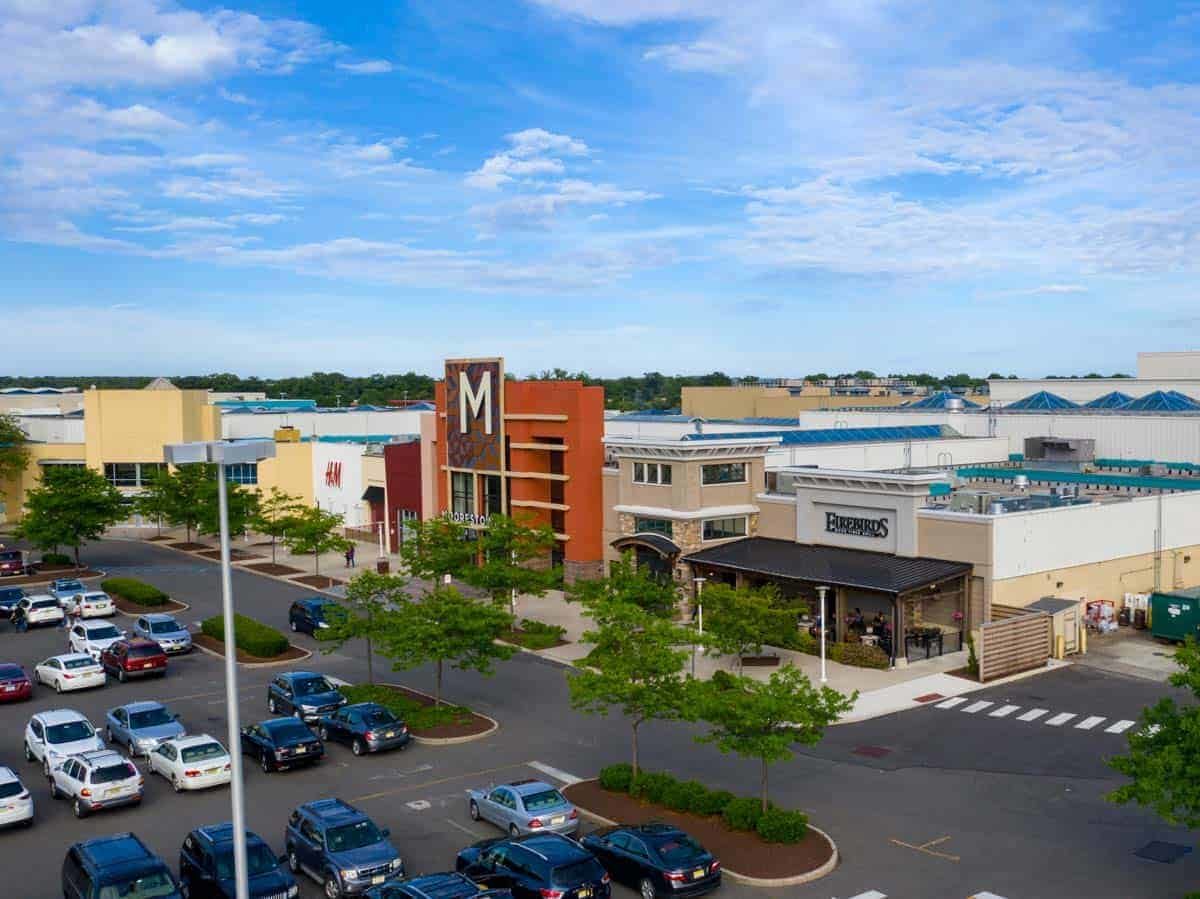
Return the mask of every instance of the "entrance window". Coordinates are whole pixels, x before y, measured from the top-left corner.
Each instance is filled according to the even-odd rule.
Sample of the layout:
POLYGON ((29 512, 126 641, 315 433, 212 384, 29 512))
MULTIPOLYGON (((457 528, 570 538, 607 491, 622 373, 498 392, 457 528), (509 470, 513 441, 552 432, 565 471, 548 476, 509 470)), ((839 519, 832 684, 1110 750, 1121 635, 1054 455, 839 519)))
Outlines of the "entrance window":
POLYGON ((725 463, 707 464, 702 466, 702 484, 707 485, 746 483, 746 463, 742 462, 735 463, 725 463))
POLYGON ((644 462, 634 462, 633 467, 633 482, 638 484, 667 485, 672 484, 672 468, 671 464, 644 462))
POLYGON ((484 514, 489 515, 503 513, 501 476, 496 475, 483 475, 482 479, 484 514))
POLYGON ((451 512, 457 514, 471 515, 475 514, 474 503, 474 474, 469 472, 451 472, 451 512))
POLYGON ((634 518, 634 533, 653 533, 660 534, 669 538, 673 537, 673 526, 671 521, 666 519, 643 517, 638 516, 634 518))
POLYGON ((258 485, 258 463, 234 463, 226 466, 226 483, 249 485, 258 485))
POLYGON ((136 463, 106 463, 104 467, 106 477, 113 486, 138 486, 138 472, 136 463))
POLYGON ((704 520, 703 525, 703 539, 707 541, 747 536, 747 517, 736 517, 704 520))

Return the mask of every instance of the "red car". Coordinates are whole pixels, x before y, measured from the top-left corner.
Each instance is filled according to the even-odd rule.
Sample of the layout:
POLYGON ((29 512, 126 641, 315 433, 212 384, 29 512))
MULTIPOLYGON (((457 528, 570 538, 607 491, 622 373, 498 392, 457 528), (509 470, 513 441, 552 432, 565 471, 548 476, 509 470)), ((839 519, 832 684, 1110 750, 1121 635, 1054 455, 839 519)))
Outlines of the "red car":
POLYGON ((29 699, 32 695, 32 682, 23 669, 18 665, 10 663, 0 663, 0 702, 15 702, 29 699))
POLYGON ((157 642, 142 637, 132 637, 112 644, 100 654, 100 664, 108 674, 115 675, 119 681, 123 682, 130 678, 154 675, 161 676, 166 675, 167 665, 167 655, 157 642))
POLYGON ((32 573, 32 567, 27 561, 24 551, 0 548, 0 576, 18 576, 32 573))

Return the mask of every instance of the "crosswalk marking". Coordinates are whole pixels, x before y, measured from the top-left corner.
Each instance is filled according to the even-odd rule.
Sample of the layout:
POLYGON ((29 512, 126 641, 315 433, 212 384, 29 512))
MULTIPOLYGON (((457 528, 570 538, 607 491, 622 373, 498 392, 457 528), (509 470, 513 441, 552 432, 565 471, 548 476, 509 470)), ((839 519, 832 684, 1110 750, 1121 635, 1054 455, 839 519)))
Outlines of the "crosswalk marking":
POLYGON ((1105 728, 1105 733, 1114 734, 1119 734, 1133 726, 1136 722, 1132 720, 1123 719, 1105 728))
POLYGON ((990 701, 981 700, 973 703, 962 710, 963 711, 968 714, 974 714, 993 705, 990 701))
POLYGON ((1039 708, 1035 708, 1017 717, 1017 720, 1024 722, 1030 722, 1035 721, 1047 714, 1049 710, 1039 708))
MULTIPOLYGON (((951 709, 966 702, 967 701, 966 697, 953 697, 937 704, 936 708, 943 709, 951 709)), ((858 899, 858 897, 852 897, 852 899, 858 899)))
POLYGON ((1000 718, 1008 716, 1019 709, 1019 706, 1013 705, 1006 705, 988 713, 990 717, 995 717, 1000 718))
POLYGON ((1060 713, 1049 719, 1045 723, 1049 726, 1057 727, 1062 725, 1074 718, 1077 717, 1074 713, 1060 713))
POLYGON ((1090 730, 1095 727, 1106 719, 1104 716, 1090 716, 1075 725, 1075 729, 1090 730))

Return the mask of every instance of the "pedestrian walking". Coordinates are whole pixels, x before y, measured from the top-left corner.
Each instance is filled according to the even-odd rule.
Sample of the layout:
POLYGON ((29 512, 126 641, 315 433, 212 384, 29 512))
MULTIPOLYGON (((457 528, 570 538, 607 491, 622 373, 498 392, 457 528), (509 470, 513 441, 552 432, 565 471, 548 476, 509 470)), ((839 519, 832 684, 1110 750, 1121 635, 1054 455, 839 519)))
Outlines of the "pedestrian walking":
POLYGON ((12 615, 12 621, 17 632, 26 632, 28 628, 28 622, 23 608, 19 605, 14 608, 12 615))
POLYGON ((356 551, 354 543, 350 543, 345 552, 346 567, 351 568, 355 567, 355 555, 356 551))

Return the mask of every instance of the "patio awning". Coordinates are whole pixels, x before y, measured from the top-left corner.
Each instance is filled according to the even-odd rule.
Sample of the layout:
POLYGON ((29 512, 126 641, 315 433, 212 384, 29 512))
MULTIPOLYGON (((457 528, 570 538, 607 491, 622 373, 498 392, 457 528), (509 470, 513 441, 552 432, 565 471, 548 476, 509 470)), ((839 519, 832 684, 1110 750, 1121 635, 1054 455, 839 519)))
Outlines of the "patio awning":
POLYGON ((362 495, 362 499, 371 503, 382 503, 385 499, 385 493, 384 488, 376 485, 372 485, 367 487, 362 495))
POLYGON ((677 556, 681 551, 680 547, 669 538, 661 534, 650 532, 642 532, 631 535, 623 536, 611 541, 611 546, 618 550, 624 549, 633 546, 644 546, 657 552, 665 558, 677 556))
POLYGON ((908 557, 848 548, 814 545, 763 537, 751 537, 696 552, 685 557, 686 562, 756 575, 874 591, 897 595, 970 573, 973 567, 968 563, 922 557, 908 557))

